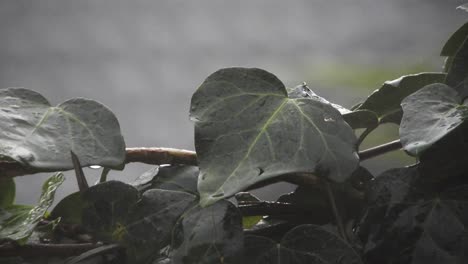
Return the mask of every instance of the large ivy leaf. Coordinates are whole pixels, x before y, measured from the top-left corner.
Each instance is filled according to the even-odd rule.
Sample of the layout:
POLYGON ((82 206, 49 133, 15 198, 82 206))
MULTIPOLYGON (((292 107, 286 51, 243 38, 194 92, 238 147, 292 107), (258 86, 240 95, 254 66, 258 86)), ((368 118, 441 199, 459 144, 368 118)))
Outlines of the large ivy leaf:
POLYGON ((359 233, 365 244, 364 252, 369 263, 467 263, 468 236, 465 230, 468 223, 468 209, 466 205, 468 201, 468 185, 460 186, 438 194, 428 189, 422 187, 417 167, 409 168, 395 169, 388 171, 378 177, 372 185, 369 191, 368 210, 361 224, 359 233))
POLYGON ((348 244, 335 234, 319 226, 313 225, 302 225, 291 229, 281 240, 279 244, 267 238, 254 236, 246 236, 246 245, 246 262, 249 264, 307 264, 326 264, 331 263, 358 264, 362 262, 358 253, 348 244))
POLYGON ((109 242, 118 243, 126 247, 129 263, 147 263, 159 257, 159 251, 170 243, 171 234, 177 221, 182 213, 195 202, 196 196, 183 192, 157 189, 152 189, 145 192, 140 196, 136 188, 125 183, 114 181, 109 181, 89 188, 82 196, 85 206, 83 210, 83 225, 94 232, 97 238, 109 242))
POLYGON ((81 98, 69 100, 55 107, 51 106, 45 98, 36 92, 21 88, 0 89, 0 146, 0 155, 11 158, 27 166, 31 166, 38 171, 54 171, 74 168, 69 155, 72 150, 79 158, 82 166, 97 165, 113 168, 118 168, 123 165, 125 157, 125 145, 117 119, 109 109, 100 103, 90 100, 81 98))
POLYGON ((468 107, 460 104, 461 100, 455 90, 443 84, 433 84, 427 86, 404 99, 402 102, 402 107, 404 112, 400 128, 400 134, 401 142, 405 150, 413 155, 418 155, 447 134, 457 128, 468 116, 468 107))
POLYGON ((347 179, 357 165, 358 159, 355 147, 356 138, 351 128, 344 121, 339 112, 331 105, 307 96, 300 98, 289 98, 283 83, 270 73, 260 69, 228 68, 217 71, 209 76, 192 97, 191 110, 191 117, 195 122, 195 144, 200 166, 200 174, 197 186, 201 196, 201 204, 205 206, 225 197, 229 197, 256 183, 287 173, 300 172, 309 172, 341 182, 347 179))
POLYGON ((13 205, 5 208, 4 210, 0 211, 0 239, 5 238, 11 239, 16 241, 19 243, 24 243, 31 234, 36 226, 43 217, 49 207, 52 205, 56 189, 63 183, 64 177, 62 173, 57 173, 52 176, 43 184, 42 193, 39 200, 39 204, 32 208, 28 206, 13 205))
POLYGON ((240 213, 234 205, 227 201, 223 200, 204 208, 198 206, 189 210, 182 216, 173 232, 173 238, 170 255, 171 263, 212 264, 217 263, 221 264, 226 263, 241 263, 243 256, 243 245, 244 239, 240 213))
POLYGON ((13 204, 15 199, 16 192, 16 188, 15 183, 13 178, 0 178, 0 208, 4 208, 13 204))
POLYGON ((394 80, 385 82, 382 87, 374 91, 356 110, 368 110, 374 112, 378 116, 380 123, 389 122, 399 124, 401 119, 402 112, 400 104, 403 99, 416 91, 429 84, 444 82, 445 74, 441 73, 420 73, 418 74, 406 75, 394 80))

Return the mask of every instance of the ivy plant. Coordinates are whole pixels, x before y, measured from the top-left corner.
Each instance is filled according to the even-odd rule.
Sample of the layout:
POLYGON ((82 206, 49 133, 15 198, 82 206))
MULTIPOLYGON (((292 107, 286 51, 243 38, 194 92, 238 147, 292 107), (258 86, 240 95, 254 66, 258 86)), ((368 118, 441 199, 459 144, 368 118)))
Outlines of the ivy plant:
POLYGON ((379 264, 384 263, 468 263, 468 164, 468 109, 465 102, 468 91, 468 27, 465 23, 450 37, 440 53, 448 59, 440 72, 413 73, 385 82, 360 103, 348 109, 322 98, 304 83, 288 88, 274 74, 262 69, 237 67, 215 70, 193 93, 189 114, 195 128, 195 151, 160 148, 126 148, 117 118, 107 107, 93 100, 78 98, 53 106, 39 93, 23 88, 0 88, 0 263, 134 263, 138 264, 231 263, 299 263, 379 264), (41 172, 55 172, 44 184, 39 202, 32 206, 15 204, 15 177, 41 172), (390 168, 380 175, 372 175, 361 162, 399 148, 418 160, 409 167, 390 168), (361 151, 360 145, 376 128, 385 123, 399 125, 399 140, 361 151), (153 168, 141 175, 130 176, 126 182, 106 181, 109 170, 121 170, 129 161, 153 164, 153 168), (296 184, 296 191, 279 195, 276 201, 260 200, 249 191, 283 181, 296 184), (65 179, 60 171, 74 169, 79 190, 66 196, 52 208, 55 191, 65 179), (99 183, 89 185, 81 167, 101 165, 103 172, 99 183))

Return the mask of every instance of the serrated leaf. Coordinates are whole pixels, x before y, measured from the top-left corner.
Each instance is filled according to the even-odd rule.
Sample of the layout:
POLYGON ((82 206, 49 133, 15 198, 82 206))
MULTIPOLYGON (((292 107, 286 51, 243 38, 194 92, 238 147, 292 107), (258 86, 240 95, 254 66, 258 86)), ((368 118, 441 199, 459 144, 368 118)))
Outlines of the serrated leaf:
POLYGON ((420 73, 418 74, 406 75, 394 80, 385 82, 382 87, 374 91, 356 110, 368 110, 374 112, 380 120, 380 123, 386 122, 390 122, 398 124, 400 123, 401 115, 402 111, 400 105, 401 102, 404 98, 425 86, 434 83, 443 83, 446 74, 440 73, 420 73))
POLYGON ((182 216, 174 230, 170 256, 172 261, 171 263, 212 264, 217 263, 221 264, 226 263, 241 263, 243 256, 243 232, 240 213, 234 205, 227 201, 223 200, 204 208, 198 206, 191 209, 182 216))
POLYGON ((409 168, 393 169, 377 177, 369 192, 369 198, 368 210, 360 226, 360 235, 365 243, 364 252, 369 263, 466 263, 468 259, 466 255, 468 237, 465 231, 468 224, 468 199, 467 194, 468 186, 462 186, 444 191, 442 194, 437 194, 433 190, 422 188, 417 167, 409 168))
POLYGON ((191 110, 191 117, 195 122, 195 144, 200 167, 200 174, 198 182, 198 190, 201 196, 201 204, 205 206, 243 190, 256 183, 288 173, 299 172, 309 172, 337 181, 345 181, 357 165, 358 159, 355 147, 356 138, 351 128, 346 124, 338 111, 331 105, 318 100, 313 100, 308 96, 301 98, 289 98, 283 83, 270 73, 260 69, 228 68, 217 71, 209 76, 192 97, 191 110))
POLYGON ((39 204, 31 209, 27 206, 18 206, 14 205, 6 208, 6 211, 1 212, 0 221, 0 239, 5 238, 11 239, 16 241, 19 243, 24 243, 31 234, 38 223, 44 216, 48 208, 52 205, 56 189, 63 183, 64 177, 62 173, 57 173, 52 176, 43 184, 41 196, 39 200, 39 204))
POLYGON ((313 225, 301 225, 290 230, 281 240, 279 244, 267 238, 252 236, 246 236, 246 261, 250 264, 293 264, 312 263, 323 264, 334 263, 361 264, 362 262, 359 255, 354 249, 335 234, 319 226, 313 225))
POLYGON ((404 112, 400 127, 400 138, 404 149, 409 153, 416 156, 424 151, 436 142, 455 129, 468 117, 468 107, 460 104, 461 100, 455 90, 443 84, 433 84, 427 86, 406 98, 402 102, 402 107, 404 112))
POLYGON ((26 166, 30 166, 39 171, 52 171, 69 169, 74 168, 69 155, 72 150, 79 158, 82 166, 99 165, 112 168, 119 168, 123 165, 125 157, 125 146, 117 119, 109 109, 100 103, 90 100, 81 98, 69 100, 55 107, 51 106, 45 98, 36 92, 21 88, 0 89, 0 122, 1 126, 0 133, 0 155, 12 158, 26 166))
POLYGON ((16 188, 15 183, 13 178, 0 178, 0 208, 5 208, 13 204, 15 200, 16 190, 16 188))

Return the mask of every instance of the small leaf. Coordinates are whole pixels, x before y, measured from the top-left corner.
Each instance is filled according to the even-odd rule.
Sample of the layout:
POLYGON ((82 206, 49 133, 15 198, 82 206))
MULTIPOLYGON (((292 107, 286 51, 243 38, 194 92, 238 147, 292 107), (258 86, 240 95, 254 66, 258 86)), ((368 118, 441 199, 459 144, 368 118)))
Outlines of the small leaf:
POLYGON ((380 123, 386 122, 390 122, 398 124, 400 123, 401 115, 402 111, 400 105, 402 100, 409 95, 429 84, 444 82, 445 74, 441 73, 420 73, 418 74, 406 75, 394 80, 385 82, 382 87, 374 91, 356 110, 368 110, 374 112, 380 120, 380 123), (392 119, 388 117, 392 115, 392 119))
POLYGON ((460 95, 464 100, 468 95, 468 89, 466 84, 468 76, 468 38, 466 38, 460 48, 458 49, 456 54, 451 61, 451 64, 446 76, 445 83, 453 88, 458 91, 460 95))
POLYGON ((199 169, 197 166, 177 165, 173 165, 169 166, 161 166, 157 175, 152 180, 148 189, 153 189, 153 188, 178 191, 185 192, 198 196, 197 186, 197 182, 199 173, 199 169))
POLYGON ((5 208, 13 204, 15 200, 16 190, 16 188, 15 183, 13 178, 5 177, 7 178, 0 178, 0 208, 5 208))
POLYGON ((243 232, 240 213, 234 205, 227 201, 223 200, 204 208, 198 206, 191 209, 183 215, 173 232, 172 251, 170 254, 172 259, 172 263, 204 263, 208 264, 221 263, 241 263, 243 250, 243 232))
POLYGON ((112 168, 121 168, 125 158, 125 146, 118 122, 113 113, 106 107, 98 102, 81 98, 69 100, 55 107, 50 106, 47 100, 39 94, 33 91, 21 88, 0 89, 0 122, 1 126, 0 135, 0 155, 9 157, 27 166, 31 166, 38 171, 52 171, 69 169, 74 168, 69 155, 72 150, 79 158, 82 166, 99 165, 112 168))
POLYGON ((20 243, 24 243, 31 234, 36 226, 43 217, 49 207, 52 205, 56 189, 63 183, 64 177, 62 173, 56 173, 43 184, 41 198, 40 196, 39 204, 28 211, 29 207, 19 206, 14 205, 6 208, 6 213, 2 212, 0 219, 0 238, 6 238, 14 240, 20 243))
POLYGON ((205 206, 243 190, 256 183, 288 173, 307 172, 341 182, 345 180, 357 166, 358 158, 355 147, 356 138, 352 130, 333 106, 320 100, 311 99, 308 95, 301 98, 289 98, 283 83, 270 73, 260 69, 229 68, 218 71, 209 76, 192 97, 191 117, 195 122, 195 145, 201 170, 198 182, 198 190, 201 196, 201 204, 205 206))
POLYGON ((251 236, 246 236, 246 255, 248 263, 263 264, 300 264, 313 263, 322 264, 335 263, 358 264, 362 264, 359 254, 348 244, 341 239, 336 234, 316 225, 301 225, 292 229, 282 238, 280 243, 276 243, 266 238, 251 236))
POLYGON ((142 174, 139 176, 132 182, 129 184, 135 187, 139 187, 138 186, 147 184, 152 181, 155 176, 159 173, 159 166, 155 166, 142 174))
POLYGON ((262 220, 263 216, 245 216, 243 217, 242 218, 242 227, 245 229, 250 229, 262 220))
POLYGON ((455 129, 468 117, 468 107, 460 104, 461 100, 455 90, 443 84, 431 84, 404 99, 402 103, 402 107, 404 112, 400 128, 400 136, 402 145, 407 152, 413 155, 417 156, 436 142, 455 129))

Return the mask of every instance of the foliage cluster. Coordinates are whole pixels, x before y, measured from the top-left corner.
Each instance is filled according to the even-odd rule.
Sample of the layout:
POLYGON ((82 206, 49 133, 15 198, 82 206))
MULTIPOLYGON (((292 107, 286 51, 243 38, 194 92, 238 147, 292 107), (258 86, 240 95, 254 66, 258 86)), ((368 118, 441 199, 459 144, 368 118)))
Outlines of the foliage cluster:
MULTIPOLYGON (((174 158, 171 164, 157 166, 128 183, 105 180, 110 169, 122 169, 129 158, 117 119, 109 109, 95 101, 77 98, 52 107, 41 94, 22 88, 0 89, 0 262, 5 263, 257 263, 468 263, 468 206, 468 140, 468 108, 464 102, 468 92, 468 22, 455 32, 443 47, 441 55, 447 57, 443 72, 411 74, 385 83, 362 102, 350 109, 331 103, 315 94, 305 83, 288 89, 276 76, 264 70, 252 68, 226 68, 211 74, 194 93, 189 114, 195 125, 196 160, 174 158), (14 204, 15 192, 14 176, 38 172, 57 172, 44 183, 40 199, 36 207, 14 204), (362 160, 401 147, 419 161, 410 167, 391 169, 375 177, 359 164, 362 160), (375 129, 384 122, 399 125, 400 140, 359 153, 359 144, 375 129), (247 191, 283 180, 297 184, 296 191, 282 195, 277 201, 261 201, 247 191), (50 211, 55 191, 65 179, 59 171, 74 169, 81 190, 64 198, 50 211), (103 174, 99 183, 89 187, 81 167, 97 165, 103 167, 103 174)), ((165 156, 177 156, 177 150, 173 150, 165 156)), ((156 160, 152 163, 167 163, 156 160)))

